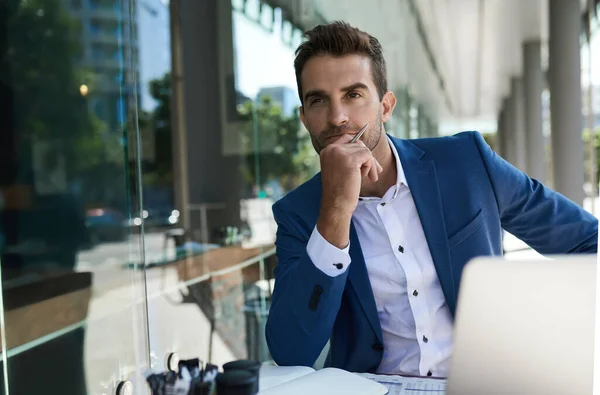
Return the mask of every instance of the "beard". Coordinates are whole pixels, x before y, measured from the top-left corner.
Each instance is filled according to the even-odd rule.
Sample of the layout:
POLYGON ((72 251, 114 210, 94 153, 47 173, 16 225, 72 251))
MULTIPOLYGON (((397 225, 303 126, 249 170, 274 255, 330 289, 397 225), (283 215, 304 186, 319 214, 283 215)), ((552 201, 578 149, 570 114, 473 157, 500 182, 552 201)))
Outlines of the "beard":
MULTIPOLYGON (((359 132, 364 125, 353 125, 337 126, 329 125, 328 128, 317 134, 310 133, 311 140, 315 151, 319 154, 328 145, 335 141, 329 137, 338 136, 351 133, 355 134, 359 132)), ((373 151, 378 144, 383 133, 383 126, 381 112, 377 116, 377 120, 374 124, 370 123, 373 127, 369 126, 360 139, 369 150, 373 151)))

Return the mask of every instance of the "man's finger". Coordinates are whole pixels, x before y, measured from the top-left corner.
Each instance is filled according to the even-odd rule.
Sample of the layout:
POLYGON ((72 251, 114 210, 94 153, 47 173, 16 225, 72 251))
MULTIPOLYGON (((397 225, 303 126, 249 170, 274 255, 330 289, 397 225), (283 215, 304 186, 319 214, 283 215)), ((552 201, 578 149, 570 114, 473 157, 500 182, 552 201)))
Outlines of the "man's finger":
POLYGON ((372 182, 377 182, 379 177, 378 164, 376 159, 374 158, 373 157, 371 161, 372 165, 370 166, 369 177, 372 182))
POLYGON ((361 173, 362 177, 364 177, 368 176, 371 172, 371 167, 366 164, 364 164, 361 168, 361 173))

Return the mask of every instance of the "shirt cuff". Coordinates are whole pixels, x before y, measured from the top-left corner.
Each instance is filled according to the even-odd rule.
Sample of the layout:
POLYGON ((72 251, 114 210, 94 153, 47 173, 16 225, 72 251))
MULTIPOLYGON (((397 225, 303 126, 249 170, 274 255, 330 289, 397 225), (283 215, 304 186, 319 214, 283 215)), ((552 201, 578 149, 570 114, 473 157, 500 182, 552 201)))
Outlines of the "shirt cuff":
POLYGON ((335 277, 345 273, 349 266, 351 260, 349 254, 349 244, 344 249, 340 249, 333 245, 323 238, 315 226, 307 245, 307 254, 315 266, 330 277, 335 277))

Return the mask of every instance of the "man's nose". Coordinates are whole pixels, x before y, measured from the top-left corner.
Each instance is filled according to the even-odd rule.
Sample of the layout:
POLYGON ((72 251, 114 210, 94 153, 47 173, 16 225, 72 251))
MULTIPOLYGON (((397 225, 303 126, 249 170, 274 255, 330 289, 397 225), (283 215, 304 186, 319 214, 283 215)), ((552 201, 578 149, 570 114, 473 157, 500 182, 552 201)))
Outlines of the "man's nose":
POLYGON ((345 107, 340 103, 335 103, 331 102, 329 113, 329 118, 328 120, 330 124, 337 126, 345 124, 348 122, 348 113, 345 107))

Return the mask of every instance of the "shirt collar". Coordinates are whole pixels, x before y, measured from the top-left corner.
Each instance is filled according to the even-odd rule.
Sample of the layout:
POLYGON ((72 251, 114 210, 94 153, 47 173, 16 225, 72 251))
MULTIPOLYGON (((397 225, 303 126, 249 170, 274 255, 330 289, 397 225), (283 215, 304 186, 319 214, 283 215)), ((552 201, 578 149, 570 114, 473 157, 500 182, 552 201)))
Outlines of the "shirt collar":
POLYGON ((403 169, 399 156, 397 149, 390 137, 386 135, 389 144, 393 153, 396 162, 397 172, 397 180, 396 187, 398 187, 402 184, 403 184, 408 187, 407 181, 403 169))
MULTIPOLYGON (((396 198, 400 187, 403 183, 407 188, 408 186, 406 179, 399 156, 397 150, 390 137, 386 135, 389 144, 395 159, 397 171, 397 179, 396 183, 392 188, 394 189, 393 194, 390 198, 386 199, 386 196, 384 196, 384 200, 392 200, 396 198)), ((358 199, 363 202, 376 200, 378 201, 382 199, 375 197, 362 197, 358 199)), ((386 195, 389 196, 389 189, 386 195)))

